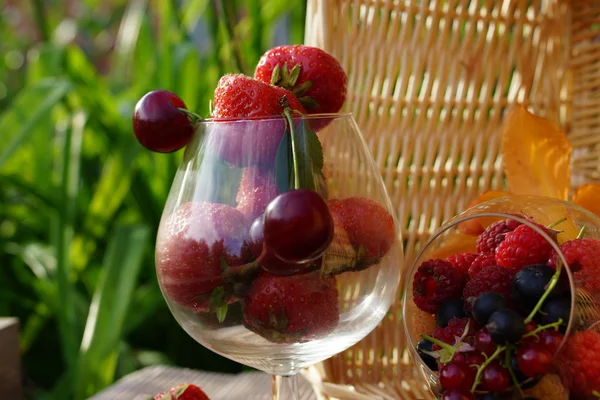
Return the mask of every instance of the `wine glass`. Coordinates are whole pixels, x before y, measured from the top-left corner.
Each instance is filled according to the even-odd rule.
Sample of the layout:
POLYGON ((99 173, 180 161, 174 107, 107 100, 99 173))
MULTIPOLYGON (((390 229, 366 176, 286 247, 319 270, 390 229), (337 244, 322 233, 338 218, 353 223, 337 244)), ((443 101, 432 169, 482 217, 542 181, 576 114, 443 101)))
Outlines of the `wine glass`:
POLYGON ((208 119, 197 122, 194 136, 186 149, 165 205, 156 241, 156 271, 162 293, 174 317, 187 333, 205 347, 225 357, 273 375, 273 399, 296 399, 296 376, 300 370, 346 349, 365 337, 383 319, 395 297, 403 264, 401 243, 398 238, 398 224, 379 172, 351 114, 299 115, 287 112, 282 117, 234 119, 208 119))
MULTIPOLYGON (((425 381, 435 395, 442 392, 437 363, 425 347, 428 343, 421 335, 431 335, 436 326, 440 326, 440 308, 434 313, 423 304, 417 276, 420 267, 430 260, 453 261, 457 255, 474 254, 466 257, 458 256, 463 260, 467 260, 466 285, 456 297, 466 306, 457 317, 467 317, 476 330, 482 329, 481 321, 477 321, 474 299, 480 294, 467 298, 477 284, 474 280, 490 279, 491 273, 475 278, 487 268, 499 269, 506 285, 500 284, 493 290, 491 284, 484 284, 484 291, 496 291, 504 296, 510 309, 518 310, 524 322, 532 321, 538 327, 553 323, 558 324, 538 331, 537 335, 554 336, 556 340, 551 351, 552 366, 545 372, 559 377, 572 394, 587 395, 592 394, 575 392, 589 390, 577 385, 577 381, 564 366, 566 358, 573 357, 572 352, 566 351, 574 337, 589 331, 600 332, 600 278, 573 249, 584 247, 600 258, 600 218, 586 210, 569 202, 547 197, 510 195, 475 205, 444 224, 428 241, 420 251, 410 269, 403 290, 404 326, 412 358, 425 381), (526 282, 526 268, 537 273, 547 271, 547 277, 558 276, 556 287, 561 286, 564 290, 559 294, 548 286, 540 286, 538 295, 524 294, 522 282, 526 282), (528 229, 539 245, 527 244, 517 251, 506 250, 519 245, 515 235, 507 236, 520 225, 527 226, 518 228, 524 231, 528 229), (557 312, 565 318, 559 324, 550 308, 563 305, 564 309, 557 312), (498 236, 490 241, 488 233, 495 230, 498 236), (564 273, 555 272, 560 267, 564 273), (542 290, 549 293, 540 295, 542 290)), ((497 360, 508 373, 510 384, 503 392, 518 397, 522 390, 534 390, 539 378, 527 376, 516 370, 520 364, 511 364, 508 360, 512 353, 518 354, 518 349, 527 345, 527 339, 522 335, 517 342, 507 345, 497 360)), ((600 334, 593 333, 590 337, 600 344, 600 334)), ((481 349, 475 340, 475 353, 481 349)), ((486 391, 479 386, 477 393, 486 391)))

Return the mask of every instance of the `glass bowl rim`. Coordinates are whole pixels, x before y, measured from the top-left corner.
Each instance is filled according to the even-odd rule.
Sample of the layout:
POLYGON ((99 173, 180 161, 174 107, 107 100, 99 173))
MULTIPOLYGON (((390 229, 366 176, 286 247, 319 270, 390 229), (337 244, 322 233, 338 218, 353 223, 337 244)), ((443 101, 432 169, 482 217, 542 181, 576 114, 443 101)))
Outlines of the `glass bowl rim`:
MULTIPOLYGON (((230 117, 224 118, 214 117, 204 118, 197 121, 195 125, 214 123, 234 122, 257 121, 277 121, 284 120, 286 116, 280 115, 275 115, 271 116, 262 116, 240 117, 230 117)), ((343 112, 341 113, 330 113, 308 114, 294 114, 292 115, 294 119, 312 120, 329 119, 336 119, 349 118, 353 117, 353 112, 343 112)))

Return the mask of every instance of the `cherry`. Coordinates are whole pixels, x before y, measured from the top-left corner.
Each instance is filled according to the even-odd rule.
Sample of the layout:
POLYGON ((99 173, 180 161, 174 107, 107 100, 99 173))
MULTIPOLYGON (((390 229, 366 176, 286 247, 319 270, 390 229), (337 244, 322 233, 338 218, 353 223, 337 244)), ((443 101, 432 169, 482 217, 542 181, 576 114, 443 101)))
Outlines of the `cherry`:
POLYGON ((133 130, 136 137, 140 144, 152 151, 163 153, 168 153, 176 151, 187 145, 193 135, 194 129, 193 124, 186 114, 176 108, 187 108, 183 101, 175 94, 165 90, 156 90, 148 93, 141 98, 136 104, 133 115, 133 130))
POLYGON ((539 333, 540 337, 540 341, 543 346, 549 351, 553 354, 557 352, 561 344, 564 337, 560 332, 553 330, 546 330, 548 331, 543 331, 539 333))
POLYGON ((544 374, 548 372, 552 363, 552 353, 542 345, 536 344, 531 344, 527 345, 524 345, 519 348, 517 352, 517 363, 519 368, 523 374, 529 377, 533 377, 540 374, 544 374))
POLYGON ((466 390, 459 390, 453 389, 455 390, 449 390, 443 393, 441 397, 441 400, 473 400, 475 399, 473 395, 470 391, 466 390))
POLYGON ((506 390, 510 385, 510 377, 508 371, 500 363, 496 362, 492 362, 485 368, 481 376, 481 381, 485 389, 491 392, 500 392, 506 390))
POLYGON ((312 271, 320 268, 322 258, 310 262, 300 263, 286 262, 273 255, 271 251, 263 248, 264 236, 264 217, 262 215, 255 219, 251 226, 249 234, 250 235, 249 248, 254 259, 257 259, 263 270, 274 275, 286 276, 295 275, 312 271))
POLYGON ((266 209, 264 217, 264 246, 278 258, 288 262, 307 262, 319 258, 330 244, 333 238, 333 218, 325 201, 317 192, 307 189, 297 189, 282 193, 270 202, 266 209))
POLYGON ((497 346, 489 332, 484 327, 476 333, 475 337, 475 341, 474 345, 475 349, 488 356, 491 356, 495 351, 497 346))
POLYGON ((473 383, 474 377, 470 369, 466 363, 462 362, 451 362, 442 366, 439 372, 439 381, 443 388, 447 390, 454 389, 463 389, 468 390, 473 383))

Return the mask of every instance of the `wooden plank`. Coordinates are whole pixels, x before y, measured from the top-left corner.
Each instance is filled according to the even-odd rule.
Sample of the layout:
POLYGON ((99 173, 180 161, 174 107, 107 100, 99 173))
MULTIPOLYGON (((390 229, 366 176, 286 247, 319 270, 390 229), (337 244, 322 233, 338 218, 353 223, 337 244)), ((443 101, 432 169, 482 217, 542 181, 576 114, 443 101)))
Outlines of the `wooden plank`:
POLYGON ((0 398, 22 399, 21 359, 20 355, 19 334, 19 321, 15 318, 0 318, 0 398))
MULTIPOLYGON (((145 395, 154 395, 178 384, 187 383, 195 384, 204 390, 211 400, 272 400, 271 389, 271 377, 265 373, 257 372, 238 374, 220 374, 166 366, 151 366, 135 372, 123 378, 107 389, 87 400, 143 400, 145 395)), ((317 398, 310 384, 303 376, 298 376, 298 382, 299 400, 316 400, 317 398)))

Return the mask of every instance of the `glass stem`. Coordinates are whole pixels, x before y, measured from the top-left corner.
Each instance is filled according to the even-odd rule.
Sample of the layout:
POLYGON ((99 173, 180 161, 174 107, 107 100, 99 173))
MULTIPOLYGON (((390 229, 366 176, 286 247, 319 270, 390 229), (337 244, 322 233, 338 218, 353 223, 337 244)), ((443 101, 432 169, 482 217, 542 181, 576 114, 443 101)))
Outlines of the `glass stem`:
POLYGON ((272 386, 273 400, 299 400, 298 393, 298 373, 297 374, 287 376, 275 375, 272 376, 272 386))

